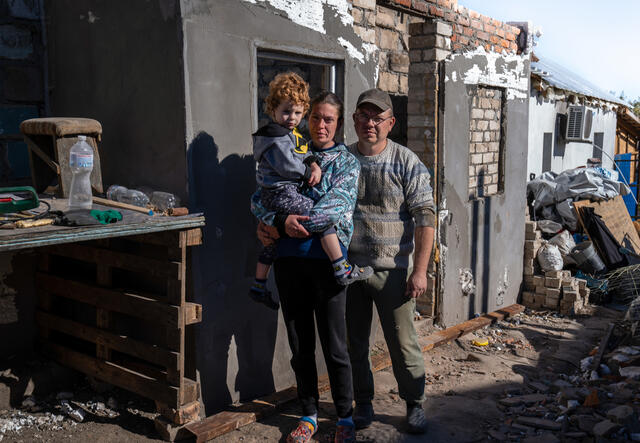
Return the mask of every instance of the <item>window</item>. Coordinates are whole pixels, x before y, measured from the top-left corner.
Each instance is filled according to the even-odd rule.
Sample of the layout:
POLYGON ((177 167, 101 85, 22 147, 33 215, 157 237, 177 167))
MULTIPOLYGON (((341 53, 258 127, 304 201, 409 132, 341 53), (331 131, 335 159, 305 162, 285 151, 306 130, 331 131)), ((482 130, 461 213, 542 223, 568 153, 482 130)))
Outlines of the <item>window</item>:
MULTIPOLYGON (((341 61, 329 59, 309 57, 288 53, 262 50, 258 50, 257 57, 257 93, 256 102, 257 116, 256 129, 268 123, 271 119, 264 111, 264 101, 269 92, 269 84, 277 74, 290 71, 297 73, 310 85, 310 97, 312 98, 323 90, 327 90, 336 93, 339 97, 343 98, 342 74, 343 70, 341 61)), ((305 116, 298 128, 305 138, 309 139, 307 120, 305 116)))

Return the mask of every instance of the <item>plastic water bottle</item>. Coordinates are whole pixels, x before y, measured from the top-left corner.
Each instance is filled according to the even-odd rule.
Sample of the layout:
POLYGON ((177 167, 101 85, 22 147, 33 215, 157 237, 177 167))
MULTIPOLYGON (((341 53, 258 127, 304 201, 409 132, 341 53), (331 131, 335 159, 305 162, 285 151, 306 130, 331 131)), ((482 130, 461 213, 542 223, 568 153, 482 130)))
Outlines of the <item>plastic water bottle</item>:
POLYGON ((69 209, 91 209, 92 205, 92 193, 90 177, 93 167, 93 149, 86 141, 86 136, 78 136, 79 141, 73 145, 70 151, 69 165, 72 172, 72 177, 69 196, 69 209))
POLYGON ((176 208, 179 204, 179 198, 176 196, 170 193, 158 191, 154 191, 151 196, 151 205, 160 211, 165 211, 170 208, 176 208))
POLYGON ((126 188, 126 187, 118 185, 111 185, 108 189, 106 193, 107 198, 111 200, 129 204, 141 207, 145 207, 149 203, 149 199, 146 194, 140 191, 126 188))

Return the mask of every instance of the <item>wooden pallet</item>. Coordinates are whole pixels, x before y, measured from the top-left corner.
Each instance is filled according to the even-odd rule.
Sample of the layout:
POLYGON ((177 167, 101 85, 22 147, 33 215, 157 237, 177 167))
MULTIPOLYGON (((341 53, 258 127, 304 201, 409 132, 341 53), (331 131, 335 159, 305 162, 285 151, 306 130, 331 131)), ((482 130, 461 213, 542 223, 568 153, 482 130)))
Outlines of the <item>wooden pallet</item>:
POLYGON ((88 375, 156 401, 159 412, 175 424, 181 424, 197 418, 199 411, 199 388, 195 375, 195 365, 186 361, 185 328, 202 320, 202 305, 186 302, 186 287, 187 247, 201 244, 201 230, 196 228, 57 245, 42 249, 36 279, 38 298, 37 322, 44 352, 59 362, 88 375))

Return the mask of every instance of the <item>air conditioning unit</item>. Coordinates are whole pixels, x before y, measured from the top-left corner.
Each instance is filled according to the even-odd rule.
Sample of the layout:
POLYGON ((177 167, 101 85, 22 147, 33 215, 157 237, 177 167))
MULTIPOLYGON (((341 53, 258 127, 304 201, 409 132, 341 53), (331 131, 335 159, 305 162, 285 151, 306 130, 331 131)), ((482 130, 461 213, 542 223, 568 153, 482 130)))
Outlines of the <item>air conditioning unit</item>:
POLYGON ((588 109, 584 106, 577 106, 573 105, 568 107, 567 114, 565 138, 566 142, 575 141, 593 142, 593 137, 592 125, 593 121, 593 111, 588 109))

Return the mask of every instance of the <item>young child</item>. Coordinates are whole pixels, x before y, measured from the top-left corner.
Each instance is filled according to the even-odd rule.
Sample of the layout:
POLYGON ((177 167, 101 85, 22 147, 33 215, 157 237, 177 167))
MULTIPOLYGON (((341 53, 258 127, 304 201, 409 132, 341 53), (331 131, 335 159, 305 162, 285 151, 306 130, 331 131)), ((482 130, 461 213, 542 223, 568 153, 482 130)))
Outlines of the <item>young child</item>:
MULTIPOLYGON (((313 187, 321 181, 322 173, 315 156, 309 152, 303 138, 297 130, 297 126, 308 110, 310 100, 307 83, 298 75, 291 72, 278 74, 269 85, 269 96, 265 99, 266 111, 274 121, 259 129, 253 136, 253 147, 254 157, 258 164, 256 176, 256 180, 261 189, 261 202, 267 210, 282 214, 290 214, 305 215, 314 206, 314 201, 300 193, 300 188, 305 185, 313 187)), ((343 255, 334 227, 320 233, 322 247, 332 263, 336 280, 340 285, 348 285, 355 281, 366 279, 374 272, 370 267, 361 268, 349 263, 343 255)), ((249 293, 251 298, 273 309, 279 309, 279 304, 266 289, 266 281, 272 264, 275 258, 276 246, 272 245, 262 249, 256 269, 256 277, 249 293)))

